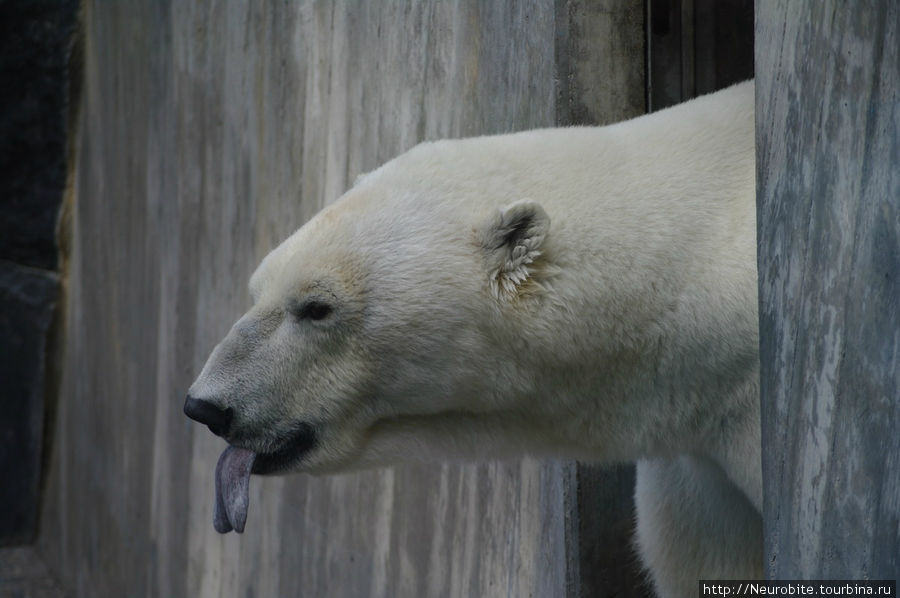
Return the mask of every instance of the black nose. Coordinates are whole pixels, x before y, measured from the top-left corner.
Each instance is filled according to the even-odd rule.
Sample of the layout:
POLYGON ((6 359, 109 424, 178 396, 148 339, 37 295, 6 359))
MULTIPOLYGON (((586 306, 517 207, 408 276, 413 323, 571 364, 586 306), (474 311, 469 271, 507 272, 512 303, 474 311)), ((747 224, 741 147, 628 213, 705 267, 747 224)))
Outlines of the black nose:
POLYGON ((234 411, 231 407, 223 409, 208 401, 194 398, 188 395, 185 401, 184 408, 184 413, 190 418, 196 421, 207 425, 214 434, 221 436, 226 433, 230 425, 234 411))

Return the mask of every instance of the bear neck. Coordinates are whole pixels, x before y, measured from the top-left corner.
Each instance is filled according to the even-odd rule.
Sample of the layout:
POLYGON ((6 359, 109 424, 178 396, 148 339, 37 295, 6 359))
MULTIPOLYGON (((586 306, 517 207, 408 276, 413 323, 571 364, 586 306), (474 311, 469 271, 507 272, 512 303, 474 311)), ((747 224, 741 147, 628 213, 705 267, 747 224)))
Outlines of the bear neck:
POLYGON ((650 458, 670 458, 685 455, 708 459, 719 465, 753 502, 761 504, 758 357, 752 334, 745 335, 748 341, 735 344, 728 338, 711 338, 677 325, 632 325, 630 330, 593 329, 582 323, 591 317, 570 310, 562 317, 533 315, 529 321, 555 322, 555 326, 530 327, 522 321, 518 323, 517 333, 528 339, 529 350, 507 355, 518 363, 519 373, 503 377, 525 381, 516 391, 517 415, 526 429, 514 431, 536 440, 534 452, 598 463, 628 462, 650 458), (610 338, 631 339, 614 345, 604 341, 610 338))

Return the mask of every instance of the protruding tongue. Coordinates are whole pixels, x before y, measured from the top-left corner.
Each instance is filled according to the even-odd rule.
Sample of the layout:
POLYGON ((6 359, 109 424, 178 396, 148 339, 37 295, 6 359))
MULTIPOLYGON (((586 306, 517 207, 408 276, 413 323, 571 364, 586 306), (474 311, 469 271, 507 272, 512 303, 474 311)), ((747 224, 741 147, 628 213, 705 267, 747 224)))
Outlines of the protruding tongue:
POLYGON ((233 530, 239 533, 243 532, 247 516, 249 501, 249 480, 252 467, 256 454, 251 450, 229 446, 219 458, 215 474, 216 495, 214 515, 214 527, 216 531, 223 534, 233 530))

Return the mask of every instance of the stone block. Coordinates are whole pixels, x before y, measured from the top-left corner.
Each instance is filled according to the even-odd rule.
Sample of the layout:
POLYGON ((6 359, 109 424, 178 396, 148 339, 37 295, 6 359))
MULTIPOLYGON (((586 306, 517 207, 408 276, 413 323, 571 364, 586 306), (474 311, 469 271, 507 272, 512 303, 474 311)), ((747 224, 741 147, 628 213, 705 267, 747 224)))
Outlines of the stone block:
POLYGON ((56 274, 0 261, 0 345, 3 349, 3 356, 0 360, 0 433, 0 503, 0 546, 29 542, 34 535, 37 510, 43 418, 46 340, 60 283, 56 274))

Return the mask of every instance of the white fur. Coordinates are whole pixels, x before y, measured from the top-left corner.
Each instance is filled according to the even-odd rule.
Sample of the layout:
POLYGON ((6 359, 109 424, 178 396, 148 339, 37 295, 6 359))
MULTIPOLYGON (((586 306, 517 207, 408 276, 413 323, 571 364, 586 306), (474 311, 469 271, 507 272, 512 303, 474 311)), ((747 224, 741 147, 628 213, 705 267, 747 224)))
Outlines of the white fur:
POLYGON ((190 393, 236 410, 231 442, 261 452, 275 449, 294 421, 315 423, 321 443, 295 464, 298 471, 331 472, 417 460, 501 457, 525 453, 605 462, 638 460, 638 548, 661 597, 694 595, 700 577, 757 577, 761 575, 761 490, 759 445, 753 85, 746 83, 674 108, 609 127, 556 129, 422 144, 371 173, 267 256, 250 281, 255 304, 213 353, 190 393), (319 322, 292 316, 310 298, 333 305, 333 314, 319 322))

